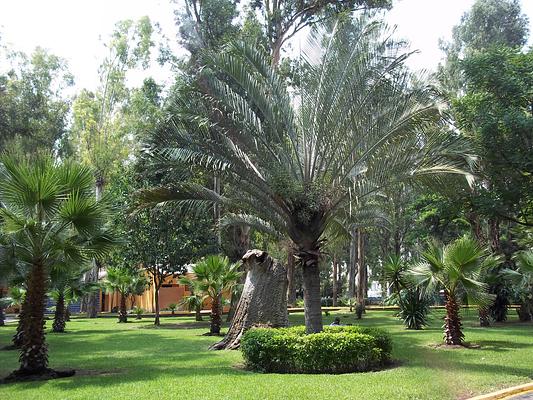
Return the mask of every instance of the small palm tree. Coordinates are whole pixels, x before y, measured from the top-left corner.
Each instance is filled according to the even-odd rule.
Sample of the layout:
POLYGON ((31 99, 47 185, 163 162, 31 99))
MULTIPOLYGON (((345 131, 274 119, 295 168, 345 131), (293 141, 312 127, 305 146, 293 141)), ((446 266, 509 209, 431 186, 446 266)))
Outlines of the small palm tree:
POLYGON ((193 279, 186 278, 182 278, 180 282, 187 285, 193 286, 211 300, 211 320, 210 333, 214 335, 219 335, 222 321, 221 316, 221 302, 223 292, 231 290, 232 287, 237 284, 243 272, 239 272, 240 263, 236 263, 232 264, 227 257, 212 255, 198 262, 193 268, 193 272, 195 276, 193 279))
POLYGON ((505 269, 502 273, 508 279, 515 284, 516 291, 521 302, 520 308, 518 310, 519 317, 521 321, 529 321, 533 320, 533 250, 529 250, 518 253, 515 258, 518 269, 516 270, 505 269))
POLYGON ((447 246, 442 247, 435 243, 430 243, 427 249, 422 254, 422 260, 411 269, 412 276, 431 291, 440 288, 444 289, 446 313, 444 329, 444 340, 447 345, 462 345, 464 338, 459 307, 463 299, 468 299, 481 306, 490 302, 493 298, 488 292, 488 285, 480 280, 483 271, 494 266, 499 261, 496 257, 489 255, 488 250, 484 248, 475 240, 466 236, 456 240, 447 246))
POLYGON ((119 267, 111 267, 107 268, 107 275, 103 283, 104 287, 111 291, 117 291, 120 296, 120 300, 118 320, 119 323, 127 323, 127 305, 126 303, 129 296, 144 292, 144 291, 148 285, 148 281, 141 271, 136 269, 123 266, 119 267))
POLYGON ((176 303, 171 303, 168 305, 168 309, 171 311, 171 315, 175 315, 175 312, 178 306, 178 304, 176 303))
POLYGON ((53 323, 52 328, 53 332, 58 333, 64 333, 67 320, 69 319, 69 313, 68 308, 70 303, 83 296, 99 290, 99 285, 92 282, 84 282, 83 275, 91 269, 89 265, 84 267, 74 267, 65 269, 61 268, 53 268, 50 277, 50 286, 52 289, 48 294, 56 303, 53 323))
POLYGON ((74 163, 57 163, 51 156, 39 156, 33 159, 21 159, 13 156, 5 155, 1 157, 0 174, 0 228, 9 241, 4 245, 12 251, 17 260, 26 269, 25 278, 26 296, 22 306, 21 323, 23 334, 20 359, 20 369, 12 373, 7 379, 15 380, 23 376, 57 376, 56 372, 48 369, 48 354, 44 332, 44 313, 48 278, 52 267, 73 265, 86 263, 93 258, 106 255, 117 242, 112 233, 106 227, 108 212, 107 203, 96 201, 93 190, 94 184, 93 172, 88 168, 74 163))
POLYGON ((136 316, 136 320, 141 320, 144 313, 144 309, 140 307, 136 306, 137 307, 133 307, 132 311, 136 316))
POLYGON ((202 321, 201 311, 204 299, 204 297, 198 293, 194 292, 189 295, 182 298, 179 304, 180 306, 184 306, 188 311, 195 311, 195 321, 202 321))

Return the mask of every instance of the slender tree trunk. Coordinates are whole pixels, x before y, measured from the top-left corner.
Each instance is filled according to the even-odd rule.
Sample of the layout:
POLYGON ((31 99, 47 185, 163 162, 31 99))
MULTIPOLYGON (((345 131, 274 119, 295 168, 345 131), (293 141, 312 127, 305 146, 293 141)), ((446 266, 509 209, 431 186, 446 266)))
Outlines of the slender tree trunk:
POLYGON ((348 290, 348 294, 349 298, 355 298, 355 286, 357 271, 357 232, 356 228, 351 228, 350 233, 350 255, 348 277, 349 281, 348 290))
POLYGON ((357 308, 362 312, 364 309, 365 305, 366 291, 365 293, 366 285, 366 266, 364 258, 364 243, 363 232, 358 228, 357 239, 358 266, 357 283, 357 289, 356 300, 357 308))
POLYGON ((220 308, 220 300, 219 296, 215 296, 212 298, 211 311, 211 316, 210 333, 213 335, 218 335, 220 334, 222 319, 221 321, 220 308))
MULTIPOLYGON (((97 318, 98 312, 98 307, 99 301, 100 291, 92 291, 87 297, 87 318, 97 318)), ((89 282, 97 283, 98 281, 99 272, 102 266, 98 259, 93 260, 93 266, 89 273, 89 282)), ((102 197, 105 183, 103 177, 97 177, 96 181, 95 192, 96 201, 100 201, 102 197)))
POLYGON ((490 316, 489 309, 485 307, 480 307, 478 311, 480 326, 483 327, 489 327, 490 325, 490 316))
POLYGON ((67 322, 71 321, 71 313, 68 305, 66 305, 65 308, 65 321, 67 322))
POLYGON ((288 281, 287 296, 287 300, 289 307, 294 307, 296 304, 296 296, 295 273, 295 267, 294 250, 292 244, 289 244, 288 248, 287 267, 287 277, 288 281))
POLYGON ((243 258, 243 264, 247 271, 246 277, 241 297, 237 306, 234 318, 224 339, 210 348, 215 350, 226 349, 235 349, 239 347, 241 338, 244 332, 255 325, 266 325, 274 327, 281 327, 288 326, 288 319, 286 289, 287 285, 287 272, 283 265, 274 260, 265 252, 258 250, 249 250, 243 258))
POLYGON ((53 327, 53 332, 58 333, 63 333, 65 330, 66 321, 65 314, 65 309, 64 294, 63 290, 60 290, 58 298, 54 315, 54 319, 52 327, 53 327))
POLYGON ((40 261, 33 265, 29 276, 26 295, 27 302, 27 306, 23 314, 24 321, 23 322, 24 330, 23 341, 21 349, 19 374, 26 375, 38 375, 48 373, 48 363, 47 346, 45 340, 44 325, 45 327, 44 312, 45 307, 46 279, 44 267, 40 261))
POLYGON ((335 307, 337 306, 338 288, 338 282, 337 278, 338 270, 337 258, 335 254, 333 257, 333 284, 332 288, 333 290, 332 297, 333 297, 332 301, 332 305, 335 307))
POLYGON ((120 293, 120 307, 118 321, 119 323, 123 323, 127 322, 127 313, 126 300, 126 296, 122 293, 120 293))
POLYGON ((154 290, 155 308, 155 318, 154 325, 156 326, 160 326, 160 313, 159 294, 159 286, 155 286, 154 290))
POLYGON ((451 295, 445 290, 446 305, 445 303, 446 313, 444 329, 444 340, 447 345, 462 345, 464 337, 462 330, 462 324, 461 322, 459 305, 455 297, 451 295))
MULTIPOLYGON (((5 326, 5 318, 4 307, 0 304, 0 326, 5 326)), ((3 299, 4 292, 2 288, 0 288, 0 303, 1 301, 2 297, 3 299)))
MULTIPOLYGON (((222 247, 221 242, 222 242, 221 237, 221 233, 219 223, 221 216, 221 209, 219 204, 215 203, 213 206, 213 211, 214 223, 216 228, 217 234, 217 243, 219 250, 222 247)), ((213 190, 215 193, 220 195, 221 191, 221 184, 220 177, 216 173, 213 177, 213 190)))

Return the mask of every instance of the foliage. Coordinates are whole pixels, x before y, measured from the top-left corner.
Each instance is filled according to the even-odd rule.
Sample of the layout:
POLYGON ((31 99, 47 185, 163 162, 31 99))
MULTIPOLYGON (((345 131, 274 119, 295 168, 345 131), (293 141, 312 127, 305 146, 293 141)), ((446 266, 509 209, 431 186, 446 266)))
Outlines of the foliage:
POLYGON ((247 366, 251 369, 265 372, 292 373, 340 373, 364 371, 384 366, 390 359, 392 347, 391 337, 382 330, 352 326, 354 327, 326 327, 322 333, 306 334, 304 327, 283 328, 279 329, 265 328, 255 328, 246 332, 241 341, 241 349, 247 366))
POLYGON ((521 252, 516 255, 517 270, 506 269, 501 273, 514 283, 514 290, 521 303, 521 307, 518 311, 519 315, 521 321, 529 321, 533 320, 533 251, 531 250, 521 252))
MULTIPOLYGON (((212 56, 200 82, 216 109, 224 109, 224 121, 204 107, 191 109, 198 94, 189 89, 174 107, 173 127, 162 134, 152 150, 170 165, 188 163, 207 167, 237 189, 223 195, 203 186, 186 182, 142 192, 144 204, 173 202, 186 210, 215 203, 243 210, 237 216, 240 224, 247 220, 255 227, 287 234, 298 248, 298 257, 304 265, 304 279, 317 280, 321 237, 328 223, 336 214, 348 209, 350 202, 361 200, 397 181, 442 182, 446 174, 464 175, 465 159, 470 160, 464 140, 446 132, 428 129, 441 121, 440 111, 426 87, 410 86, 412 76, 401 67, 407 55, 396 42, 381 39, 386 30, 380 22, 363 18, 356 29, 339 21, 333 35, 319 34, 310 38, 309 52, 301 57, 310 75, 296 97, 292 99, 280 78, 268 64, 268 56, 247 42, 231 43, 223 53, 212 56), (218 74, 226 75, 232 86, 217 78, 218 74), (360 138, 360 131, 370 132, 360 138), (381 57, 385 51, 390 57, 381 57)), ((317 285, 310 285, 318 289, 305 309, 319 308, 320 294, 317 285)), ((318 331, 322 327, 321 320, 309 318, 309 330, 318 331)))
POLYGON ((132 310, 133 314, 137 315, 136 316, 137 321, 138 320, 142 319, 142 315, 144 314, 145 310, 142 308, 138 306, 135 306, 132 310))
POLYGON ((173 313, 171 314, 174 314, 176 309, 177 309, 178 305, 177 303, 170 303, 167 308, 173 313))
POLYGON ((407 329, 419 330, 428 325, 429 323, 428 316, 432 302, 430 298, 426 295, 425 291, 413 289, 411 290, 402 290, 400 293, 400 299, 398 303, 400 307, 400 311, 398 313, 399 318, 403 321, 407 329))

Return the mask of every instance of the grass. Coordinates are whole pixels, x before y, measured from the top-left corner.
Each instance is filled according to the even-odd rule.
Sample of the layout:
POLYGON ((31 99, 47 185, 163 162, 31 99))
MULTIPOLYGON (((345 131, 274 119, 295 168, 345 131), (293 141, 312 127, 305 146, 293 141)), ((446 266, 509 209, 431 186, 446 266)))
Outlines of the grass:
MULTIPOLYGON (((259 374, 246 371, 239 367, 242 359, 239 351, 211 352, 206 348, 217 339, 201 335, 206 332, 207 322, 200 326, 190 318, 164 318, 162 327, 158 329, 151 327, 152 321, 147 319, 119 325, 112 319, 76 319, 67 324, 68 334, 47 334, 51 367, 58 369, 76 368, 77 376, 52 381, 0 386, 0 398, 13 400, 64 399, 207 399, 350 399, 358 398, 379 399, 457 399, 530 381, 533 373, 533 325, 517 323, 513 314, 509 323, 489 328, 476 327, 475 311, 467 311, 464 323, 467 340, 480 345, 480 349, 448 349, 431 347, 441 341, 442 312, 434 312, 431 326, 423 331, 407 331, 393 316, 391 311, 369 311, 360 324, 381 327, 391 332, 395 344, 393 355, 400 365, 380 372, 338 375, 305 375, 259 374)), ((18 352, 0 350, 0 376, 4 376, 17 367, 18 352)), ((0 348, 9 342, 15 326, 0 328, 0 348)), ((327 324, 340 315, 343 323, 356 323, 351 314, 332 313, 324 319, 327 324)), ((291 324, 303 324, 303 314, 290 315, 291 324)))

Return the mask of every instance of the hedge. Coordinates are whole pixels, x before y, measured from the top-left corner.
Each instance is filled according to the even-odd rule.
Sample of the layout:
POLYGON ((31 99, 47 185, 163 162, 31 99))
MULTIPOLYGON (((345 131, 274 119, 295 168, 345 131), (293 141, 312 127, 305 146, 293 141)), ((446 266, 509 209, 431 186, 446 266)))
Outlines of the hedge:
POLYGON ((391 358, 392 344, 390 336, 380 329, 355 326, 335 327, 325 327, 323 332, 307 335, 303 326, 288 328, 253 328, 244 334, 241 341, 241 348, 247 368, 257 371, 285 373, 342 373, 366 371, 380 368, 389 363, 391 358))

